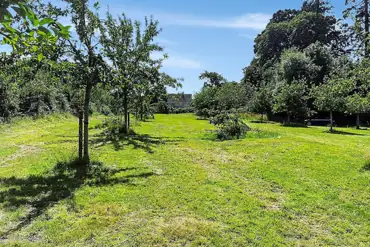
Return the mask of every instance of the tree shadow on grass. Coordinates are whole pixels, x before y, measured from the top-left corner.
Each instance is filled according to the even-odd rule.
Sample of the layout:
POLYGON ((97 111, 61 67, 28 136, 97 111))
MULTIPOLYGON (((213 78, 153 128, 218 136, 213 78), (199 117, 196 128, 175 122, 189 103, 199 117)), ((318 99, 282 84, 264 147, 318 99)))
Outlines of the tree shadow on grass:
POLYGON ((0 191, 0 203, 2 203, 4 208, 11 210, 16 210, 24 205, 30 209, 16 226, 7 230, 4 229, 0 230, 0 240, 7 239, 9 235, 32 223, 34 219, 42 215, 51 207, 64 199, 73 198, 74 192, 84 185, 94 186, 98 186, 120 184, 130 184, 131 179, 136 178, 146 178, 155 174, 152 172, 139 172, 124 176, 114 176, 118 173, 131 170, 136 170, 136 168, 109 168, 98 162, 93 162, 87 167, 82 165, 76 160, 71 162, 63 162, 57 163, 55 167, 50 171, 42 175, 32 175, 26 178, 19 178, 15 177, 5 178, 0 178, 0 187, 5 188, 5 190, 0 191))
POLYGON ((309 127, 305 124, 301 123, 293 123, 287 124, 287 123, 285 124, 281 124, 282 127, 298 128, 307 128, 309 127))
POLYGON ((365 136, 365 134, 361 134, 348 132, 336 130, 331 131, 329 130, 325 131, 324 132, 324 133, 333 134, 341 135, 356 136, 365 136))
POLYGON ((362 172, 369 172, 370 170, 370 160, 369 160, 365 161, 365 162, 363 166, 360 170, 362 172))
POLYGON ((262 120, 252 120, 249 122, 257 124, 276 124, 276 122, 265 120, 260 121, 262 120))
POLYGON ((170 143, 179 143, 185 139, 181 137, 175 138, 156 137, 146 134, 140 134, 132 133, 127 135, 120 133, 108 133, 104 132, 95 136, 92 140, 93 145, 96 147, 100 147, 111 143, 114 147, 115 151, 119 151, 124 149, 125 147, 132 146, 136 149, 141 149, 149 153, 154 153, 154 146, 164 145, 170 143))

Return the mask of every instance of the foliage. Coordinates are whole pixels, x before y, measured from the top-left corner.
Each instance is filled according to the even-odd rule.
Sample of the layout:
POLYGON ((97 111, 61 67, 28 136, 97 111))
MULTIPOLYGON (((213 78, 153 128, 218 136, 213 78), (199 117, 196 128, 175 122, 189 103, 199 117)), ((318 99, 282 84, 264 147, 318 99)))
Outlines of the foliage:
POLYGON ((313 88, 311 95, 314 99, 314 104, 318 110, 327 112, 332 111, 342 111, 345 106, 345 98, 348 94, 349 89, 348 84, 351 83, 350 81, 345 79, 339 78, 334 78, 320 85, 313 88))
POLYGON ((290 84, 286 82, 282 82, 277 88, 274 96, 274 100, 273 111, 276 113, 285 113, 288 117, 288 125, 290 122, 290 117, 294 116, 297 117, 304 117, 308 115, 309 111, 307 105, 307 99, 308 101, 307 92, 307 87, 305 81, 294 81, 290 84))
POLYGON ((216 109, 218 104, 216 97, 217 92, 217 88, 211 87, 203 87, 200 92, 196 93, 194 96, 193 102, 193 106, 198 110, 207 109, 216 109))
POLYGON ((217 91, 215 95, 215 99, 217 103, 217 108, 221 110, 229 110, 234 108, 238 108, 242 107, 246 105, 248 100, 246 89, 242 84, 234 82, 229 82, 224 84, 217 90, 217 91))
POLYGON ((177 87, 181 86, 178 80, 173 78, 166 74, 159 72, 163 60, 168 56, 164 55, 161 59, 153 59, 151 55, 154 52, 162 52, 163 48, 155 43, 153 40, 161 31, 158 27, 158 21, 146 18, 143 32, 141 29, 141 23, 137 21, 133 22, 131 19, 127 18, 124 14, 116 20, 108 13, 107 18, 101 30, 102 34, 101 39, 104 53, 108 58, 111 61, 115 76, 111 82, 116 104, 115 107, 118 114, 123 112, 125 120, 124 125, 128 132, 129 126, 128 116, 131 108, 136 114, 136 116, 143 120, 147 116, 152 114, 150 105, 153 99, 162 97, 161 93, 166 93, 163 89, 167 86, 172 87, 177 87))
POLYGON ((218 73, 216 72, 212 72, 204 71, 199 77, 200 80, 205 80, 204 87, 219 87, 223 85, 226 81, 224 77, 218 73))
POLYGON ((349 35, 351 51, 354 55, 369 58, 369 37, 370 25, 369 0, 344 0, 347 7, 343 13, 343 17, 346 19, 352 19, 343 27, 349 35))
POLYGON ((355 114, 360 114, 369 112, 370 108, 370 100, 369 102, 370 97, 369 96, 365 97, 362 97, 358 94, 355 94, 348 96, 345 101, 345 108, 348 113, 355 114))
MULTIPOLYGON (((37 6, 32 6, 27 0, 3 0, 0 6, 0 41, 4 44, 10 45, 20 53, 37 53, 40 62, 44 57, 45 51, 51 53, 57 48, 56 44, 59 39, 68 39, 70 36, 69 32, 70 26, 64 26, 54 18, 47 16, 40 19, 38 15, 34 12, 38 12, 37 6)), ((50 4, 48 5, 52 8, 55 8, 50 4)))
POLYGON ((210 119, 210 123, 216 126, 217 128, 217 139, 222 140, 239 139, 244 136, 247 132, 251 130, 250 127, 241 120, 239 116, 235 114, 222 113, 215 116, 210 119))
POLYGON ((266 86, 264 86, 259 88, 259 89, 255 91, 250 102, 248 106, 249 111, 262 114, 262 115, 266 113, 270 113, 272 112, 273 100, 272 89, 266 86))
POLYGON ((311 79, 315 77, 319 69, 305 53, 297 51, 296 49, 289 49, 284 51, 281 57, 280 68, 282 76, 286 81, 287 83, 291 83, 294 81, 302 80, 311 81, 311 79))

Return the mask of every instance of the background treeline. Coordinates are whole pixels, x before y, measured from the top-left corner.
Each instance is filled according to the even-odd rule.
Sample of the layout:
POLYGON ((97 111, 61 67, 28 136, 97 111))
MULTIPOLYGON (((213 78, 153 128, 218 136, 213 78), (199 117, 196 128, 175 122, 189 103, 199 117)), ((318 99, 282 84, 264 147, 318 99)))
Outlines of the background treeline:
POLYGON ((281 116, 288 125, 293 119, 301 121, 307 118, 327 116, 332 118, 333 112, 357 116, 357 126, 360 126, 360 115, 370 112, 369 80, 370 76, 369 65, 369 1, 346 1, 347 9, 343 11, 343 20, 338 20, 332 13, 332 6, 326 1, 303 1, 301 9, 290 9, 280 10, 275 13, 265 29, 256 37, 254 48, 255 56, 248 67, 244 68, 244 76, 240 83, 229 82, 220 75, 213 72, 205 72, 199 78, 207 80, 200 93, 195 95, 194 106, 199 116, 210 117, 217 114, 221 111, 248 111, 274 117, 281 116))

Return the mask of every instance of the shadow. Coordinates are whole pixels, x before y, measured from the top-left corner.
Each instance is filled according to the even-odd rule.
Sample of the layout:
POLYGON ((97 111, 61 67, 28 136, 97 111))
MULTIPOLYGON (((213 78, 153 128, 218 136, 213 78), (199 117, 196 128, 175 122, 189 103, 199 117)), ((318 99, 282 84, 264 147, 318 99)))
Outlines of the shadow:
POLYGON ((274 124, 276 123, 271 121, 265 120, 261 120, 263 121, 259 120, 252 120, 249 122, 259 124, 274 124))
POLYGON ((284 127, 297 128, 308 128, 308 126, 304 124, 300 123, 291 123, 289 124, 282 124, 280 125, 284 127))
POLYGON ((184 140, 182 137, 176 138, 154 137, 147 134, 139 134, 133 133, 128 135, 120 133, 104 132, 92 138, 92 144, 97 148, 111 143, 114 147, 115 151, 119 151, 124 149, 126 147, 131 145, 136 149, 141 149, 149 153, 154 153, 154 146, 164 145, 170 143, 178 143, 184 140))
POLYGON ((93 162, 88 166, 84 166, 78 161, 71 162, 63 162, 57 163, 53 169, 42 175, 32 175, 26 178, 19 178, 15 177, 5 178, 0 178, 0 185, 3 189, 0 193, 0 201, 4 207, 10 210, 16 210, 20 207, 25 206, 29 207, 29 209, 17 225, 7 230, 4 229, 0 230, 0 240, 7 239, 10 234, 17 231, 30 224, 36 218, 44 214, 48 209, 62 200, 73 198, 74 192, 84 185, 95 186, 112 185, 122 183, 130 184, 131 179, 136 178, 146 178, 154 175, 153 172, 134 173, 129 175, 114 176, 119 173, 132 170, 136 170, 138 168, 122 168, 120 169, 107 167, 98 162, 93 162))
POLYGON ((369 161, 365 162, 365 163, 361 170, 363 172, 370 171, 370 161, 369 161))
POLYGON ((328 131, 324 131, 324 133, 333 134, 342 135, 357 136, 365 136, 365 134, 361 134, 348 132, 335 130, 334 131, 326 130, 328 131))

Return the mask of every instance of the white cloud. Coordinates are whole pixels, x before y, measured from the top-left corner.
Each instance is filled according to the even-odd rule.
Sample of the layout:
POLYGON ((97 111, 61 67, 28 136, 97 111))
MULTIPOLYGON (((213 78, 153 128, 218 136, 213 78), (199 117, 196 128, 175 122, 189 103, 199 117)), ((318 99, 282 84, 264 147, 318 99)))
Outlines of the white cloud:
POLYGON ((158 19, 161 25, 191 26, 196 27, 221 28, 234 29, 247 29, 260 30, 264 29, 271 18, 271 14, 259 13, 247 13, 241 16, 227 17, 208 17, 174 13, 168 13, 156 10, 145 10, 129 6, 116 5, 111 8, 115 13, 120 13, 121 10, 123 10, 130 16, 134 18, 141 18, 145 16, 152 15, 156 19, 158 19))
POLYGON ((173 56, 163 62, 163 66, 168 68, 172 68, 191 69, 200 69, 202 68, 202 64, 198 61, 191 59, 186 58, 178 56, 173 56))
MULTIPOLYGON (((247 29, 260 30, 264 29, 269 21, 271 16, 266 14, 258 13, 254 14, 250 13, 245 15, 237 17, 231 18, 217 18, 219 19, 211 18, 203 18, 187 16, 172 16, 172 21, 167 24, 172 25, 179 25, 186 26, 203 27, 218 28, 241 29, 247 29)), ((161 18, 160 16, 157 17, 161 18)))
MULTIPOLYGON (((170 55, 169 58, 163 61, 163 67, 168 68, 187 69, 200 69, 203 67, 200 61, 199 61, 189 58, 184 57, 180 55, 173 55, 175 56, 170 55)), ((158 59, 163 58, 163 54, 158 52, 154 52, 156 53, 152 53, 151 57, 154 59, 158 59)))

